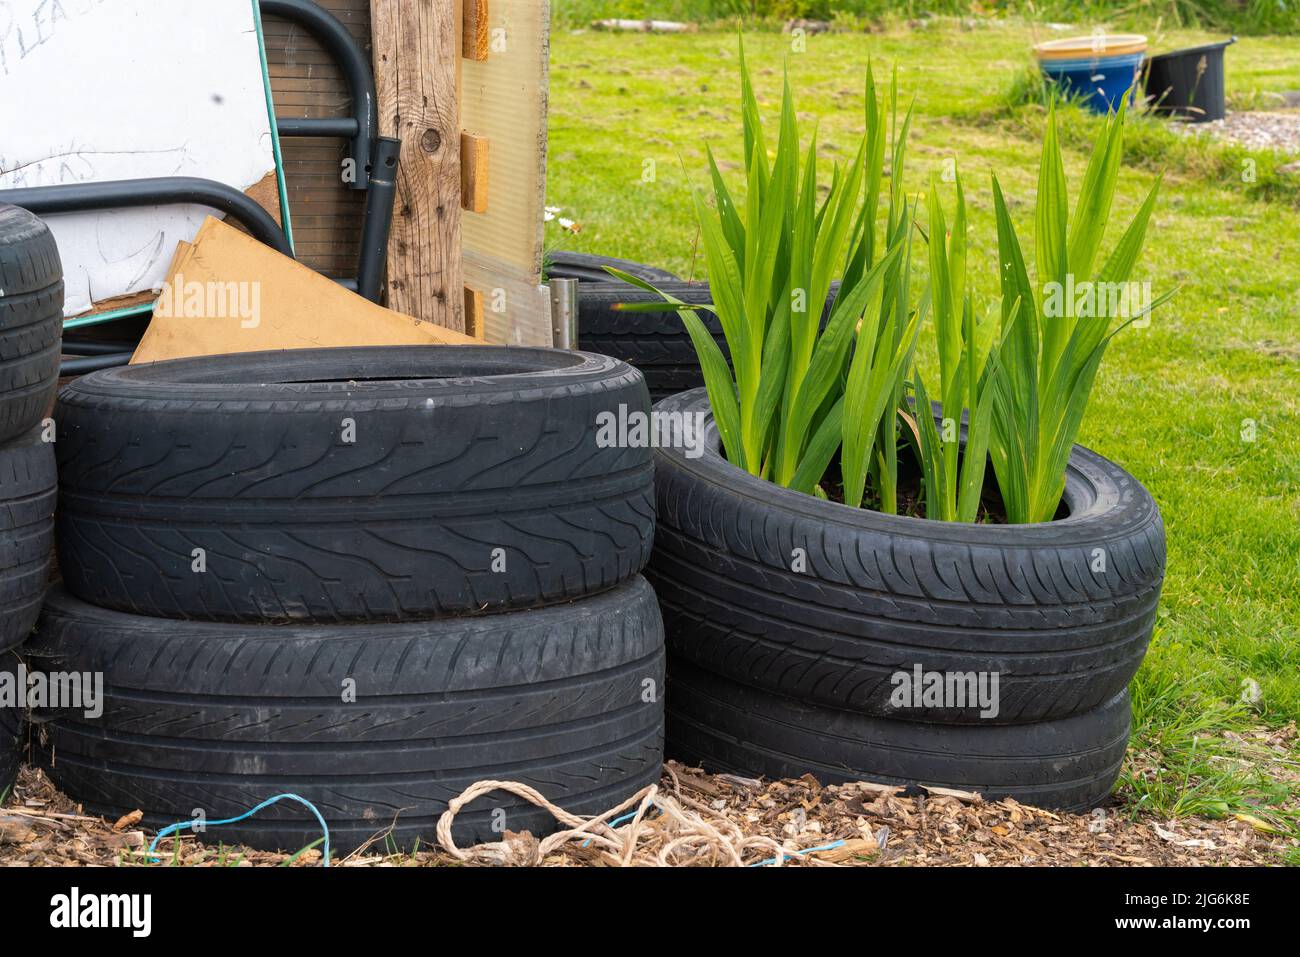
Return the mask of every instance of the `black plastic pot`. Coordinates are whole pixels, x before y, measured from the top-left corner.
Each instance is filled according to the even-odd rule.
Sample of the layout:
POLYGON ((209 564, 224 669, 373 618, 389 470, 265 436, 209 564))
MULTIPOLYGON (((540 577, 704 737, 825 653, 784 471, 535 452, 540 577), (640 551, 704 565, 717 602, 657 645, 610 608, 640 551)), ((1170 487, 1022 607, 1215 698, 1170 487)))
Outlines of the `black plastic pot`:
POLYGON ((1225 81, 1224 52, 1226 47, 1236 42, 1236 36, 1227 40, 1153 56, 1147 60, 1146 94, 1154 100, 1154 109, 1158 112, 1180 117, 1192 122, 1206 122, 1223 118, 1225 114, 1225 81))

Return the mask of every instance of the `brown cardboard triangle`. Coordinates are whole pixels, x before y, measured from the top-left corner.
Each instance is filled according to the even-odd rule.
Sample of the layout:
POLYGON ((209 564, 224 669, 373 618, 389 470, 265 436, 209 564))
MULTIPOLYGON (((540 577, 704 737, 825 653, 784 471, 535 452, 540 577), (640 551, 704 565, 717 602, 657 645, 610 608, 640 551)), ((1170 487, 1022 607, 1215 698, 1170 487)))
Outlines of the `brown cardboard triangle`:
POLYGON ((184 357, 272 350, 376 345, 483 344, 480 340, 379 307, 215 218, 207 219, 190 245, 178 249, 149 326, 132 359, 132 364, 184 357))

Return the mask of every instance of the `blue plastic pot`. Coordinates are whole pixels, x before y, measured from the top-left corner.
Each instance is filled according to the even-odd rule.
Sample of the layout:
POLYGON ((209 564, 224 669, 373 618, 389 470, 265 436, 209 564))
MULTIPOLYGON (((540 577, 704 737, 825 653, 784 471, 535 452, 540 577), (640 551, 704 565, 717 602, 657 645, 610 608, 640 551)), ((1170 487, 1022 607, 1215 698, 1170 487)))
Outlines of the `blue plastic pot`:
POLYGON ((1118 107, 1125 93, 1134 88, 1135 79, 1144 59, 1143 52, 1107 56, 1103 55, 1080 59, 1040 59, 1040 65, 1045 75, 1069 95, 1082 97, 1085 105, 1094 112, 1104 114, 1118 107))

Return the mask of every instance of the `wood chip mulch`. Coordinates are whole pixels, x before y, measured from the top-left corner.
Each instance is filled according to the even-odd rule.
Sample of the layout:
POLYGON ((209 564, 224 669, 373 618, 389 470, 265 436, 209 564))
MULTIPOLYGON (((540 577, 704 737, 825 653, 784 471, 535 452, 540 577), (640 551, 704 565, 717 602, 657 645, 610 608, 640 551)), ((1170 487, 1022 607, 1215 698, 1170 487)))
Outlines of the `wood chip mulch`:
MULTIPOLYGON (((682 794, 728 818, 745 833, 768 835, 791 849, 810 849, 843 841, 834 848, 791 856, 785 866, 1096 866, 1277 865, 1287 853, 1294 855, 1300 841, 1271 829, 1247 815, 1217 820, 1199 818, 1163 819, 1129 812, 1122 805, 1084 815, 1048 812, 1007 800, 987 803, 968 793, 937 790, 911 797, 892 787, 863 783, 823 787, 810 778, 765 782, 685 768, 673 763, 676 782, 666 773, 662 793, 671 794, 678 785, 682 794)), ((12 801, 0 811, 0 866, 140 866, 148 863, 147 848, 152 835, 138 828, 138 814, 113 822, 85 815, 39 771, 24 769, 12 801)), ((191 866, 320 866, 320 851, 307 851, 297 857, 200 843, 187 836, 174 858, 174 841, 164 842, 166 863, 191 866)), ((462 866, 448 855, 433 849, 397 857, 371 851, 334 861, 334 866, 462 866)), ((546 858, 547 866, 578 866, 600 863, 590 849, 574 841, 546 858)))

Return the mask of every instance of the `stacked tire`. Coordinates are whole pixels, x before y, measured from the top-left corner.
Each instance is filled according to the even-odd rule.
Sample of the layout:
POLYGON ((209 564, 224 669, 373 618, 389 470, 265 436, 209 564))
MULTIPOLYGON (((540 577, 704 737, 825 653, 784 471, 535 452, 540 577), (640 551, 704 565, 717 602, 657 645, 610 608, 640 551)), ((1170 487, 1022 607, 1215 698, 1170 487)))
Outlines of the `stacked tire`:
MULTIPOLYGON (((102 715, 67 710, 47 716, 45 756, 53 781, 92 812, 110 817, 140 808, 148 824, 232 818, 278 793, 295 793, 321 810, 336 848, 355 847, 374 839, 403 848, 430 841, 450 799, 484 778, 524 782, 575 814, 602 812, 659 778, 662 760, 664 655, 661 616, 641 572, 650 554, 654 523, 652 450, 599 441, 602 417, 649 412, 645 380, 625 364, 600 355, 495 347, 403 347, 244 354, 111 369, 84 377, 64 389, 59 404, 61 495, 57 542, 65 587, 52 594, 29 652, 34 667, 104 675, 102 715)), ((455 821, 457 842, 499 841, 502 830, 546 833, 556 822, 523 800, 497 793, 470 803, 455 821)), ((298 850, 320 834, 314 816, 286 801, 212 837, 267 849, 298 850)))
MULTIPOLYGON (((607 266, 626 272, 687 303, 711 303, 709 284, 685 282, 671 272, 628 260, 564 251, 551 253, 547 270, 548 277, 579 280, 579 346, 584 350, 617 358, 642 371, 653 401, 703 385, 703 377, 693 345, 677 312, 641 312, 619 309, 624 304, 662 302, 660 297, 619 280, 606 270, 607 266)), ((726 356, 730 354, 716 316, 703 310, 698 314, 726 356)))
MULTIPOLYGON (((579 305, 579 344, 581 349, 617 358, 639 369, 645 377, 653 402, 705 385, 696 351, 680 315, 674 311, 653 312, 633 311, 622 307, 629 305, 645 305, 664 301, 661 297, 616 279, 604 269, 609 265, 652 284, 655 288, 688 304, 710 304, 713 299, 708 282, 685 282, 666 271, 627 260, 568 252, 554 252, 547 273, 551 277, 576 279, 580 282, 579 305)), ((717 315, 702 309, 696 313, 729 363, 731 355, 717 315)), ((822 321, 826 320, 840 285, 837 281, 832 286, 822 321)))
MULTIPOLYGON (((0 679, 12 692, 17 690, 18 647, 28 638, 39 613, 49 577, 57 486, 53 434, 44 425, 57 386, 62 328, 63 278, 58 249, 44 222, 21 208, 0 205, 0 679)), ((23 701, 0 700, 0 802, 9 794, 17 775, 23 739, 23 701)))
MULTIPOLYGON (((702 386, 703 374, 693 345, 680 315, 675 312, 640 312, 618 308, 624 304, 661 301, 658 296, 620 282, 600 282, 581 285, 579 301, 579 343, 582 349, 619 358, 641 370, 645 377, 653 401, 702 386)), ((672 281, 655 283, 656 288, 687 303, 700 304, 712 302, 709 284, 672 281)), ((699 311, 698 315, 729 362, 730 352, 717 317, 709 311, 699 311)))
POLYGON ((703 389, 659 402, 655 414, 702 417, 703 449, 661 448, 656 454, 659 527, 648 576, 660 599, 669 644, 668 755, 709 770, 778 778, 812 774, 824 782, 864 779, 886 784, 956 788, 1070 811, 1093 807, 1107 797, 1120 771, 1131 727, 1128 683, 1139 666, 1152 634, 1164 572, 1165 548, 1162 518, 1149 493, 1116 464, 1076 446, 1068 463, 1062 518, 1028 526, 947 523, 850 508, 785 489, 737 469, 725 460, 703 389))

